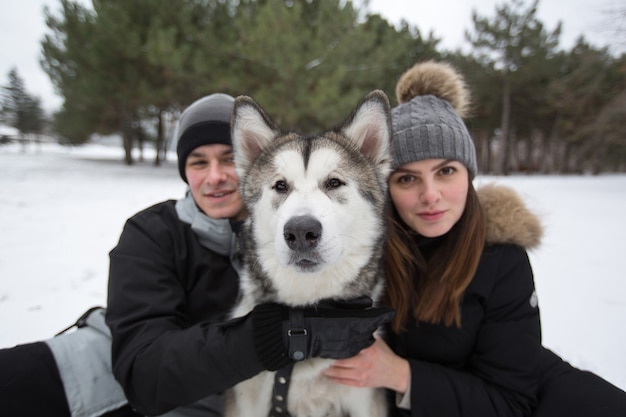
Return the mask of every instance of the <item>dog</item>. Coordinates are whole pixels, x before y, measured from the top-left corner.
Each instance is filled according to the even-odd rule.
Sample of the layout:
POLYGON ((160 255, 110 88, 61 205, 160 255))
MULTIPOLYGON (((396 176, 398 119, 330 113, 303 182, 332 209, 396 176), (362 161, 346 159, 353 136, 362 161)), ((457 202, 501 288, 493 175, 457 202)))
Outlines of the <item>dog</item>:
MULTIPOLYGON (((376 89, 365 96, 342 125, 323 134, 307 136, 292 132, 282 132, 252 98, 242 95, 235 100, 231 125, 236 170, 240 179, 240 191, 249 216, 242 229, 242 246, 244 270, 241 275, 241 298, 233 312, 232 317, 242 317, 260 303, 273 302, 295 307, 310 306, 324 299, 343 300, 366 296, 376 301, 382 294, 384 283, 381 261, 385 236, 384 211, 390 162, 389 144, 391 136, 390 104, 385 93, 376 89)), ((379 389, 350 387, 333 383, 322 375, 322 371, 333 363, 331 359, 311 358, 296 363, 291 374, 286 411, 293 417, 381 417, 386 415, 385 393, 379 389)), ((273 407, 272 400, 275 372, 266 371, 241 383, 226 392, 225 417, 266 417, 273 407)))

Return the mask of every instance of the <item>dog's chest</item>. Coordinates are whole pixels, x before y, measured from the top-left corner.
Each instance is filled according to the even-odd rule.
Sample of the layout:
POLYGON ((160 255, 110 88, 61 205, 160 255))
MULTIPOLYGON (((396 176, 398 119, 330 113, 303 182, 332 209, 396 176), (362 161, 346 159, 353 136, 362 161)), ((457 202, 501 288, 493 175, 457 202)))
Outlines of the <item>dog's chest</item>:
POLYGON ((300 416, 313 417, 340 417, 344 415, 342 411, 346 397, 342 397, 341 393, 345 388, 333 383, 322 375, 322 371, 331 364, 332 360, 316 359, 311 359, 295 364, 291 372, 264 372, 235 387, 235 394, 239 399, 239 406, 245 411, 244 415, 258 415, 256 414, 248 414, 253 408, 269 410, 269 414, 259 413, 258 417, 274 416, 278 417, 285 416, 296 417, 300 416), (263 399, 266 404, 260 404, 258 399, 263 399))

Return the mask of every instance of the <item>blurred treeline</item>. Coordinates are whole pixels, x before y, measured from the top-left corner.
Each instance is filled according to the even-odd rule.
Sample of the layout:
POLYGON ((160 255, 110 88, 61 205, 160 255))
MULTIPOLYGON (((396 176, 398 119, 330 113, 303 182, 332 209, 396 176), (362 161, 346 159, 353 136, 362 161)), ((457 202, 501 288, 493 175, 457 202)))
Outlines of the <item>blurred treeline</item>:
POLYGON ((395 86, 398 77, 415 62, 430 59, 445 60, 455 65, 465 76, 473 96, 473 116, 466 121, 476 143, 482 174, 506 174, 514 172, 566 173, 626 171, 626 55, 613 56, 608 49, 591 46, 582 36, 571 50, 559 49, 560 26, 549 29, 536 17, 537 0, 507 0, 498 5, 491 16, 474 15, 465 34, 472 48, 469 53, 441 50, 438 39, 405 22, 396 27, 381 16, 367 13, 361 3, 338 0, 143 0, 123 1, 93 0, 91 9, 71 0, 60 0, 61 8, 54 13, 46 9, 47 34, 42 41, 41 63, 65 103, 51 121, 58 135, 73 144, 84 143, 93 133, 122 135, 128 164, 133 163, 131 149, 151 141, 159 150, 155 163, 159 164, 172 138, 171 126, 184 107, 203 95, 215 92, 251 95, 281 127, 311 133, 339 123, 365 94, 373 89, 384 89, 395 107, 395 86))

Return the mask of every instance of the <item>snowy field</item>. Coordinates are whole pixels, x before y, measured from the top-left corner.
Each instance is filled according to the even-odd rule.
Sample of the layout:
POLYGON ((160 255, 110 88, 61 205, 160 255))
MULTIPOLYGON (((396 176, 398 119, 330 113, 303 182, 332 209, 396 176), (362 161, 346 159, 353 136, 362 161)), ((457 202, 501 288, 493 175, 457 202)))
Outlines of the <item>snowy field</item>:
MULTIPOLYGON (((132 167, 123 165, 121 149, 92 145, 71 149, 49 144, 28 148, 26 153, 17 145, 0 146, 0 348, 50 337, 73 322, 88 308, 95 305, 105 305, 108 268, 108 253, 116 244, 125 220, 139 210, 163 200, 180 198, 186 189, 172 160, 157 169, 149 161, 132 167)), ((546 233, 541 247, 530 254, 541 308, 544 344, 578 367, 593 371, 626 391, 626 246, 626 175, 603 176, 541 177, 537 176, 477 177, 476 185, 494 182, 514 187, 543 221, 546 233)))

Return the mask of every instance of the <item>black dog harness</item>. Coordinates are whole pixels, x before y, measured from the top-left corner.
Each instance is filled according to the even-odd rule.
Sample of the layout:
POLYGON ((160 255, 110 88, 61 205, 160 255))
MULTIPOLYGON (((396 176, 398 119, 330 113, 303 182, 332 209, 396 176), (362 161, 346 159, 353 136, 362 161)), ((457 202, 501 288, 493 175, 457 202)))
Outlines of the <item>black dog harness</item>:
POLYGON ((278 370, 275 375, 271 406, 268 416, 271 417, 291 417, 287 409, 287 401, 290 382, 294 364, 290 362, 290 364, 278 370))
MULTIPOLYGON (((289 329, 286 331, 289 338, 289 350, 288 355, 294 361, 300 361, 305 359, 308 355, 308 333, 305 327, 303 310, 298 309, 290 309, 289 314, 289 329)), ((271 406, 268 417, 291 417, 287 408, 288 391, 290 385, 294 362, 276 371, 272 396, 271 406)))
MULTIPOLYGON (((309 346, 310 344, 308 331, 305 325, 304 312, 302 309, 289 309, 289 320, 287 332, 289 339, 288 347, 289 345, 288 356, 293 362, 286 366, 276 371, 270 409, 267 417, 291 417, 287 408, 288 393, 294 364, 305 359, 309 356, 309 346)), ((345 300, 342 304, 351 306, 354 308, 367 308, 371 306, 372 302, 371 298, 364 296, 348 300, 345 300)), ((316 305, 334 306, 341 301, 334 300, 323 300, 316 305)))

